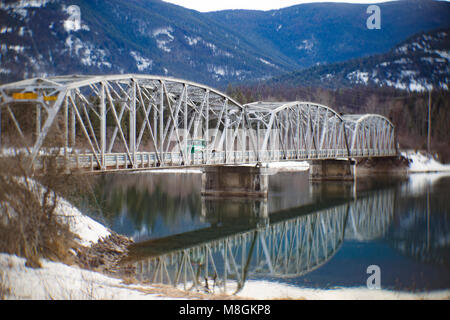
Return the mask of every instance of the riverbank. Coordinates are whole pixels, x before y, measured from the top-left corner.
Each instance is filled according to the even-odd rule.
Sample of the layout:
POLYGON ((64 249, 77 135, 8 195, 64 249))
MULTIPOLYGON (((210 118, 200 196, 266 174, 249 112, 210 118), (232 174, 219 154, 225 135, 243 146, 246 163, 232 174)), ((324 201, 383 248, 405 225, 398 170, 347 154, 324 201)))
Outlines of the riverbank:
POLYGON ((134 267, 130 265, 123 265, 119 263, 121 259, 127 252, 127 246, 132 243, 132 239, 117 234, 82 213, 76 208, 61 198, 57 210, 59 215, 69 224, 70 228, 78 237, 77 241, 80 245, 75 252, 71 252, 76 256, 75 263, 70 265, 41 258, 41 268, 34 268, 27 266, 26 259, 6 253, 0 253, 0 300, 23 300, 27 299, 36 300, 150 300, 173 299, 227 299, 232 298, 227 296, 209 296, 199 293, 184 292, 168 286, 143 284, 136 281, 134 277, 134 267))

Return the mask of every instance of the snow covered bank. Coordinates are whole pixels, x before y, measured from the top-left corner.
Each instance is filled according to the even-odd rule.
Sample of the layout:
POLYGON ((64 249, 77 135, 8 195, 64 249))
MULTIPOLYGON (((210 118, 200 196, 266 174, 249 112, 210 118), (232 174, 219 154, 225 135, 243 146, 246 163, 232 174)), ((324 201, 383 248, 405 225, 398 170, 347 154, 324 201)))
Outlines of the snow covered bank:
POLYGON ((342 288, 326 290, 322 289, 302 288, 292 286, 285 284, 267 281, 249 280, 246 283, 242 291, 237 294, 237 297, 259 299, 296 299, 319 300, 403 300, 426 299, 450 299, 450 290, 446 290, 427 292, 412 293, 387 290, 373 290, 362 287, 358 288, 342 288))
POLYGON ((118 299, 164 299, 157 295, 145 293, 137 286, 123 284, 121 279, 112 278, 99 273, 60 263, 42 260, 42 268, 34 269, 25 266, 25 259, 12 255, 0 253, 0 283, 6 293, 5 299, 23 299, 44 300, 48 299, 65 300, 118 299))
POLYGON ((437 161, 430 156, 426 154, 419 151, 405 151, 400 154, 409 161, 409 167, 408 172, 414 173, 415 172, 435 172, 450 171, 450 164, 443 164, 437 161))
MULTIPOLYGON (((168 299, 149 286, 125 285, 121 279, 110 277, 98 272, 87 270, 74 265, 70 266, 62 263, 49 261, 41 258, 41 268, 32 268, 25 265, 26 259, 17 256, 4 253, 0 253, 0 294, 4 294, 0 298, 9 299, 60 299, 64 300, 113 299, 168 299), (153 289, 154 293, 148 294, 153 289)), ((56 213, 62 221, 68 223, 72 232, 79 237, 78 242, 82 245, 88 247, 111 235, 111 231, 103 225, 84 215, 67 201, 60 198, 56 209, 56 213)))
POLYGON ((80 238, 76 240, 83 246, 90 246, 93 244, 97 243, 100 239, 108 237, 111 233, 109 229, 94 220, 83 214, 75 207, 66 200, 61 198, 60 198, 56 208, 56 214, 58 214, 62 220, 70 226, 70 230, 74 233, 80 238))

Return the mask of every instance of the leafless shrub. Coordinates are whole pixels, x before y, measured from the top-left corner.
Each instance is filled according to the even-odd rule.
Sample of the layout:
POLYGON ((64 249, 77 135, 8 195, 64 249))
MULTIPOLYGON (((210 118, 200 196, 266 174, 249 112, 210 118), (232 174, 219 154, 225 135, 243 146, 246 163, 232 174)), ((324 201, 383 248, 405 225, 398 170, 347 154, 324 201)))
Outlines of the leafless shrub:
POLYGON ((66 166, 57 164, 60 155, 56 152, 41 159, 39 168, 30 167, 29 158, 21 154, 15 156, 0 158, 0 251, 24 257, 27 261, 27 265, 33 267, 40 267, 40 257, 55 261, 59 261, 71 264, 74 258, 70 251, 78 246, 75 240, 75 236, 70 230, 68 225, 63 223, 58 218, 57 206, 60 197, 71 192, 82 185, 82 176, 73 172, 68 174, 66 166))

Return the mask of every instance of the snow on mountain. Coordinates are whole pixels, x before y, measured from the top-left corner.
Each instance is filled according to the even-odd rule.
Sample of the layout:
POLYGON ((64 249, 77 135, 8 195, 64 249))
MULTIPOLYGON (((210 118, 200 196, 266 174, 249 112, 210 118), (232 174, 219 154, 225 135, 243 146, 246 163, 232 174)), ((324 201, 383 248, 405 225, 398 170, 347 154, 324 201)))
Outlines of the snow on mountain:
POLYGON ((288 68, 279 61, 259 53, 257 49, 242 41, 241 37, 221 24, 208 18, 200 13, 159 1, 120 1, 82 0, 70 1, 62 0, 18 1, 4 0, 0 5, 0 82, 11 82, 31 77, 51 75, 74 74, 148 73, 168 75, 208 84, 249 79, 274 75, 288 68))
POLYGON ((390 87, 410 91, 427 91, 431 89, 439 89, 448 90, 450 78, 450 29, 442 29, 431 32, 420 33, 401 43, 385 54, 373 55, 364 58, 354 59, 339 63, 317 66, 282 76, 271 81, 275 82, 306 85, 314 85, 334 88, 359 86, 390 87))

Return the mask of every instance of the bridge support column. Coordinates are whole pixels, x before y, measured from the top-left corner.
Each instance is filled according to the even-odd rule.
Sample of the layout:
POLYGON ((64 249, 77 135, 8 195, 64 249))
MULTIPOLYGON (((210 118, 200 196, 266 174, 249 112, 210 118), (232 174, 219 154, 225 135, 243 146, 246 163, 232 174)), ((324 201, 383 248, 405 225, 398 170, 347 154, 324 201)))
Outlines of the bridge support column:
POLYGON ((341 160, 328 159, 324 160, 314 160, 310 161, 310 180, 354 180, 355 176, 355 162, 352 160, 341 160))
POLYGON ((222 166, 208 166, 203 169, 202 180, 202 195, 221 197, 267 197, 268 193, 268 169, 255 166, 232 166, 224 165, 222 166))

